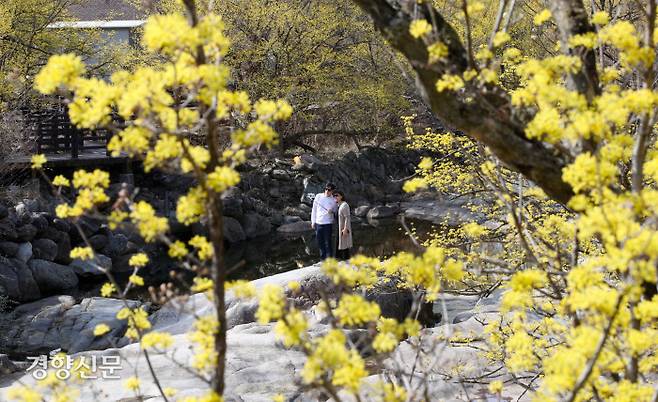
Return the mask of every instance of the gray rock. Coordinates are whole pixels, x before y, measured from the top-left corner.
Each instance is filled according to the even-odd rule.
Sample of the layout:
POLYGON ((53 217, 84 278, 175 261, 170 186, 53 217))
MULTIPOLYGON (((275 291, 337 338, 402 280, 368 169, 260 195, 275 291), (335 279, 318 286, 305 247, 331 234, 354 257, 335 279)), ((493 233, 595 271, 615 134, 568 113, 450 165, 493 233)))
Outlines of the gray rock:
POLYGON ((3 242, 0 242, 0 254, 6 257, 14 257, 16 256, 18 252, 19 246, 17 243, 5 241, 1 241, 3 242))
POLYGON ((0 258, 0 295, 6 296, 12 300, 22 302, 34 300, 40 297, 40 292, 30 270, 21 261, 9 260, 4 258, 0 258))
POLYGON ((240 219, 243 215, 243 199, 239 196, 235 196, 233 197, 227 197, 223 199, 223 214, 236 219, 240 219))
POLYGON ((0 205, 0 219, 3 219, 8 217, 9 215, 9 211, 7 207, 3 205, 0 205))
POLYGON ((367 216, 369 211, 370 211, 371 207, 367 205, 361 205, 354 210, 354 215, 362 218, 367 216))
POLYGON ((57 255, 54 261, 65 265, 71 263, 70 253, 72 248, 70 238, 68 234, 62 232, 63 236, 60 240, 56 242, 58 248, 57 255))
POLYGON ((41 232, 47 228, 49 224, 48 225, 48 220, 41 214, 37 213, 33 213, 32 215, 31 224, 36 228, 38 233, 41 232))
POLYGON ((393 209, 391 207, 387 206, 377 206, 370 209, 367 214, 368 219, 379 219, 392 217, 395 213, 393 209))
POLYGON ((29 267, 38 286, 42 293, 51 293, 69 290, 75 288, 78 284, 78 278, 72 267, 58 264, 50 261, 38 259, 32 259, 29 263, 29 267))
POLYGON ((67 221, 57 218, 56 217, 53 221, 52 226, 56 229, 63 232, 68 233, 71 229, 71 225, 67 221))
POLYGON ((17 240, 17 235, 15 226, 13 222, 9 219, 5 219, 0 221, 0 238, 6 240, 13 241, 17 240))
POLYGON ((284 215, 283 218, 282 222, 283 224, 287 224, 297 222, 302 221, 302 218, 298 216, 292 215, 284 215))
MULTIPOLYGON (((53 296, 32 303, 21 305, 13 311, 10 318, 12 323, 11 327, 6 329, 5 336, 3 340, 3 348, 31 355, 47 353, 56 349, 60 349, 71 354, 86 350, 93 350, 104 349, 116 345, 124 335, 127 325, 126 321, 116 319, 116 315, 125 305, 123 301, 118 299, 94 298, 86 298, 79 304, 75 304, 75 300, 69 296, 53 296), (99 337, 93 335, 95 326, 102 323, 106 324, 111 328, 108 333, 99 337)), ((129 307, 138 307, 141 303, 134 301, 128 301, 129 307)))
POLYGON ((39 238, 44 238, 52 240, 58 242, 65 238, 69 238, 68 232, 63 231, 59 230, 53 226, 49 226, 39 231, 39 238))
POLYGON ((21 370, 12 360, 10 360, 9 356, 5 354, 0 354, 0 375, 5 375, 17 372, 21 370))
POLYGON ((48 239, 37 239, 32 241, 33 251, 33 255, 35 259, 39 259, 43 260, 52 261, 57 257, 58 252, 58 248, 57 243, 52 240, 48 239))
POLYGON ((97 267, 103 268, 108 271, 112 269, 112 259, 105 255, 96 253, 94 260, 84 260, 76 259, 72 261, 69 265, 74 271, 77 275, 82 277, 91 276, 105 275, 105 273, 97 267))
POLYGON ((271 233, 269 232, 272 230, 270 221, 263 216, 257 213, 248 213, 243 217, 241 221, 242 227, 247 238, 253 238, 271 233))
POLYGON ((20 242, 31 241, 35 237, 38 231, 36 227, 31 224, 26 224, 21 226, 16 229, 16 237, 20 242))
POLYGON ((128 238, 124 235, 119 233, 108 236, 108 242, 104 248, 102 248, 102 253, 112 258, 114 258, 124 254, 127 248, 128 238))
POLYGON ((19 245, 16 256, 17 259, 25 263, 26 263, 31 259, 33 255, 33 251, 32 244, 28 242, 26 242, 19 244, 19 245))
POLYGON ((89 243, 91 247, 95 250, 100 250, 107 246, 108 242, 108 236, 101 234, 97 234, 88 238, 89 243))
POLYGON ((289 235, 295 235, 303 233, 312 231, 311 225, 311 221, 298 221, 293 223, 284 224, 277 228, 277 232, 282 234, 289 235))
POLYGON ((223 230, 224 238, 231 243, 234 243, 242 241, 246 239, 246 235, 239 221, 232 217, 225 216, 223 221, 224 223, 223 230))
POLYGON ((301 203, 306 205, 311 206, 316 195, 322 192, 324 185, 316 180, 309 177, 305 177, 303 181, 303 191, 300 200, 301 203))
POLYGON ((290 174, 286 171, 282 169, 274 169, 271 174, 274 179, 285 181, 290 180, 290 174))

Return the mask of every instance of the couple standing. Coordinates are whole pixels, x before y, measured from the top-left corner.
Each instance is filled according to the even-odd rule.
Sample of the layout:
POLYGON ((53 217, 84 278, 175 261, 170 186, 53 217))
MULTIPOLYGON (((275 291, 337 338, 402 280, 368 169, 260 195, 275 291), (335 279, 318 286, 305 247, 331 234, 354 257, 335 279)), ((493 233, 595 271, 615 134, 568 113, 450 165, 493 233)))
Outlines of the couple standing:
POLYGON ((321 260, 331 257, 335 257, 340 260, 346 260, 350 258, 350 249, 352 246, 352 233, 350 212, 350 208, 345 199, 343 191, 336 190, 336 186, 332 183, 326 183, 323 193, 318 193, 314 198, 311 216, 311 226, 315 230, 318 243, 320 250, 321 260), (335 254, 331 244, 334 222, 336 221, 335 214, 338 218, 338 238, 335 254))

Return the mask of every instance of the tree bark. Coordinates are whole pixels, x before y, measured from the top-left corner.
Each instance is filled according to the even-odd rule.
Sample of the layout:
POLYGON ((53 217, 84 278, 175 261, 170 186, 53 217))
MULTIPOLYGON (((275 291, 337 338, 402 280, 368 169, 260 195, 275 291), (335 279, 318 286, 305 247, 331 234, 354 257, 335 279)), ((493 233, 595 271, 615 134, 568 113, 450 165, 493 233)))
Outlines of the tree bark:
POLYGON ((445 74, 461 74, 468 68, 467 53, 456 32, 436 10, 421 6, 417 8, 418 16, 434 23, 439 39, 448 46, 449 52, 446 63, 429 64, 427 47, 423 41, 412 37, 409 32, 409 26, 413 18, 412 10, 402 7, 416 2, 399 2, 391 0, 354 0, 373 20, 376 27, 396 50, 404 55, 417 73, 419 89, 426 99, 434 113, 446 124, 465 133, 477 141, 487 146, 508 167, 519 172, 542 188, 549 196, 561 203, 566 204, 574 194, 572 188, 562 180, 562 170, 570 161, 568 156, 560 154, 553 146, 527 138, 524 131, 530 116, 512 108, 509 95, 500 87, 489 85, 478 96, 467 99, 449 91, 437 92, 435 84, 445 74))

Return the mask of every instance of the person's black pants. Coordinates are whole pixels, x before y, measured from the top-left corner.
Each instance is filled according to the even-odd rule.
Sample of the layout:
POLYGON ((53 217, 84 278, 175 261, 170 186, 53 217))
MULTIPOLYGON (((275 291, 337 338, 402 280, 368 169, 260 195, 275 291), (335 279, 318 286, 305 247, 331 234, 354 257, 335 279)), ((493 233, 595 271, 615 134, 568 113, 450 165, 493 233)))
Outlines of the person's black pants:
POLYGON ((316 224, 316 235, 320 251, 320 257, 322 261, 327 258, 333 256, 333 251, 331 243, 333 224, 316 224))

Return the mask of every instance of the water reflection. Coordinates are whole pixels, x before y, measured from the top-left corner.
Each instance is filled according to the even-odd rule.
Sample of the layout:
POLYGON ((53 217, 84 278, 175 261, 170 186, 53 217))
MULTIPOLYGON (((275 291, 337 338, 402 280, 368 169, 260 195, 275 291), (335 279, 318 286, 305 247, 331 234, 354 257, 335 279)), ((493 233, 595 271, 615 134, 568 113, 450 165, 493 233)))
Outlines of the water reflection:
MULTIPOLYGON (((230 275, 231 279, 247 279, 251 280, 310 265, 319 260, 319 252, 313 231, 296 237, 283 236, 276 234, 231 245, 227 250, 226 259, 227 267, 235 267, 230 275)), ((413 251, 415 247, 410 239, 405 233, 400 222, 394 219, 388 219, 369 223, 353 223, 353 230, 354 246, 352 252, 382 258, 388 257, 399 251, 413 251)), ((411 223, 421 238, 429 231, 430 227, 427 223, 418 221, 411 223)))

